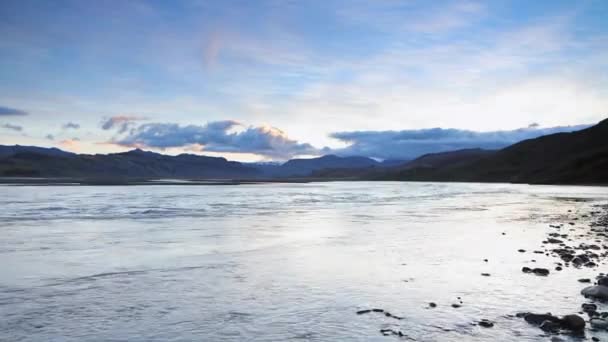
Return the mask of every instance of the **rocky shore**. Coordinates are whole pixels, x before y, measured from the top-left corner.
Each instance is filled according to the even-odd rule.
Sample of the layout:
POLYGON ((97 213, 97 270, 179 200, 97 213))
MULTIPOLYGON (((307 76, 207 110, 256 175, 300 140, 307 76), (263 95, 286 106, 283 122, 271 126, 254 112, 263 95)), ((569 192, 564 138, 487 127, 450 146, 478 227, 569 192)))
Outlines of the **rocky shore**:
MULTIPOLYGON (((529 312, 505 313, 505 317, 521 318, 530 325, 532 329, 539 329, 540 336, 556 342, 572 338, 576 340, 608 341, 608 274, 600 272, 608 261, 608 205, 595 205, 593 210, 583 213, 574 213, 572 209, 562 215, 562 222, 555 222, 549 225, 550 229, 545 239, 539 243, 539 248, 532 251, 520 249, 516 253, 528 253, 532 255, 542 255, 554 259, 554 268, 522 266, 522 272, 533 276, 550 277, 553 272, 567 272, 569 268, 588 268, 597 272, 595 279, 585 278, 577 279, 573 277, 572 281, 581 284, 580 296, 581 302, 580 310, 576 312, 565 312, 558 315, 547 312, 529 312)), ((383 310, 375 308, 356 311, 356 315, 378 314, 399 320, 408 319, 383 310)), ((400 330, 383 328, 378 331, 383 335, 408 340, 417 340, 400 330)), ((496 323, 485 317, 469 324, 483 328, 492 329, 496 323)), ((464 303, 459 296, 456 302, 451 304, 452 309, 459 309, 464 303)), ((428 309, 433 309, 438 306, 434 301, 426 304, 428 309)), ((481 273, 481 276, 490 277, 491 273, 481 273)), ((535 258, 529 261, 536 263, 535 258)), ((452 330, 440 328, 445 331, 452 330)))
MULTIPOLYGON (((564 271, 568 268, 590 268, 599 272, 595 279, 583 278, 577 280, 583 287, 580 292, 582 301, 580 311, 576 313, 569 313, 560 317, 549 313, 533 313, 525 312, 516 314, 532 325, 536 326, 549 335, 573 335, 585 340, 587 330, 597 331, 608 330, 608 276, 598 271, 608 261, 608 205, 595 206, 596 210, 578 216, 570 210, 566 216, 570 220, 549 225, 554 231, 547 234, 547 238, 542 243, 539 250, 533 252, 552 257, 556 260, 554 271, 559 272, 564 271)), ((550 270, 541 268, 531 268, 524 266, 521 271, 542 276, 550 276, 550 270)), ((600 342, 600 338, 592 336, 591 340, 600 342)), ((554 340, 561 340, 557 336, 554 340)))

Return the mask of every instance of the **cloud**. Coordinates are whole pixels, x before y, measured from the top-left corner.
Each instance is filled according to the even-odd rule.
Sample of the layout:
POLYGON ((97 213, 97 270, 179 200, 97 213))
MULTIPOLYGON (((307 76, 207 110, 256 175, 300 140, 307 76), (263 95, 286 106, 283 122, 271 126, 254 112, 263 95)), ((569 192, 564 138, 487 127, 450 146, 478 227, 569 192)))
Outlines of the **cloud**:
POLYGON ((64 149, 71 151, 78 151, 82 148, 81 147, 80 139, 76 138, 71 138, 73 139, 66 139, 59 142, 60 146, 64 149))
POLYGON ((13 108, 2 106, 0 106, 0 116, 24 116, 30 114, 25 111, 13 108))
POLYGON ((125 133, 128 129, 132 127, 136 121, 145 120, 147 119, 144 117, 134 116, 118 115, 120 116, 115 116, 104 118, 102 122, 101 121, 101 126, 103 130, 110 130, 118 128, 118 133, 120 134, 125 133))
POLYGON ((23 127, 18 125, 8 124, 4 124, 1 126, 0 127, 11 130, 18 131, 23 131, 23 127))
POLYGON ((179 147, 186 148, 193 145, 200 145, 200 151, 228 153, 251 153, 273 158, 284 159, 299 155, 316 155, 321 152, 309 144, 290 139, 285 133, 275 127, 263 126, 258 127, 250 126, 238 131, 234 129, 243 128, 243 125, 235 121, 228 120, 211 122, 204 125, 189 125, 183 126, 173 123, 154 123, 144 124, 134 128, 126 135, 111 142, 122 146, 156 148, 161 149, 179 147))
POLYGON ((54 135, 50 134, 48 134, 44 137, 48 140, 53 140, 55 139, 54 135))
POLYGON ((76 123, 70 122, 68 122, 61 127, 64 129, 79 129, 80 127, 80 125, 76 123))
POLYGON ((530 127, 506 131, 478 132, 469 130, 436 128, 413 130, 389 131, 357 131, 332 133, 331 137, 350 144, 344 148, 332 150, 332 152, 339 155, 359 155, 384 159, 412 159, 425 154, 472 148, 495 149, 500 149, 520 141, 554 133, 575 131, 589 127, 589 125, 563 126, 546 128, 530 125, 530 127))

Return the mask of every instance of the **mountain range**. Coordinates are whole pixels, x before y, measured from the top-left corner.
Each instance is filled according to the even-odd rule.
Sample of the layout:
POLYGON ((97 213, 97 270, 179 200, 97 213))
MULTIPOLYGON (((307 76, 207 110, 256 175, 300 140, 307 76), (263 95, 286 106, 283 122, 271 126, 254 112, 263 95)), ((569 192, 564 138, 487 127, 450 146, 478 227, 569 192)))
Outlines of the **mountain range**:
POLYGON ((381 162, 364 156, 343 157, 331 155, 308 159, 293 159, 281 164, 273 163, 239 163, 222 158, 187 154, 172 156, 136 149, 128 152, 109 154, 77 154, 56 149, 31 146, 0 146, 0 177, 118 178, 236 179, 251 180, 260 179, 269 180, 276 179, 377 180, 420 181, 505 182, 518 183, 573 184, 608 184, 608 118, 592 127, 571 133, 558 133, 523 141, 499 150, 468 149, 423 155, 411 161, 390 160, 381 162))

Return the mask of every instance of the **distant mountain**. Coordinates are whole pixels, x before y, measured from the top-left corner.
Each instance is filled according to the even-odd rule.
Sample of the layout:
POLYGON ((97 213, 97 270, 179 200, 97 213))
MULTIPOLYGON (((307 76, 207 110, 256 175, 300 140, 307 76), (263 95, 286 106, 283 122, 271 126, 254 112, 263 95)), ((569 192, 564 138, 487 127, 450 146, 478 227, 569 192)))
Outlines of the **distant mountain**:
POLYGON ((431 169, 461 164, 493 153, 496 151, 479 149, 464 149, 455 151, 427 154, 410 161, 386 161, 370 167, 348 169, 344 168, 339 169, 333 168, 327 168, 313 172, 313 176, 318 177, 355 179, 359 178, 370 179, 393 176, 405 170, 424 169, 431 169))
POLYGON ((8 146, 0 145, 0 158, 4 158, 12 156, 18 153, 26 153, 24 152, 32 153, 36 153, 41 155, 50 156, 72 156, 76 154, 68 152, 55 148, 48 148, 33 146, 24 146, 18 145, 8 146))
MULTIPOLYGON (((148 178, 152 177, 173 178, 207 178, 211 179, 234 178, 256 178, 260 172, 254 168, 245 166, 241 163, 228 161, 224 158, 202 156, 186 154, 171 156, 139 150, 134 150, 124 153, 88 155, 83 154, 79 155, 58 150, 43 149, 39 150, 28 147, 13 147, 14 151, 10 154, 6 153, 4 157, 0 157, 0 175, 5 176, 105 178, 148 178)), ((2 147, 0 151, 9 150, 2 147)))
POLYGON ((279 165, 265 164, 259 164, 255 166, 267 177, 302 177, 312 175, 314 172, 325 169, 353 169, 371 167, 381 165, 378 162, 371 158, 355 156, 349 157, 342 157, 334 155, 326 155, 318 158, 300 159, 293 159, 279 165))
POLYGON ((411 161, 387 161, 381 162, 365 157, 343 157, 332 155, 308 159, 293 159, 283 164, 269 163, 244 164, 230 161, 223 158, 185 154, 170 156, 137 149, 122 153, 89 155, 69 153, 58 149, 29 146, 0 146, 0 176, 43 177, 115 178, 179 178, 202 179, 256 179, 321 177, 331 179, 369 180, 438 181, 539 183, 554 184, 608 184, 608 119, 589 128, 569 133, 559 133, 523 141, 497 151, 477 149, 468 149, 424 155, 411 161))
POLYGON ((369 176, 375 179, 408 180, 441 181, 496 182, 563 184, 608 184, 608 118, 594 126, 575 132, 553 134, 523 141, 494 152, 467 152, 459 151, 423 156, 399 169, 369 176), (425 164, 425 159, 431 162, 425 164))
POLYGON ((400 165, 400 170, 403 170, 419 168, 440 168, 449 166, 453 166, 466 163, 484 157, 489 156, 495 153, 495 150, 473 149, 462 149, 453 151, 436 153, 426 154, 404 164, 400 165))

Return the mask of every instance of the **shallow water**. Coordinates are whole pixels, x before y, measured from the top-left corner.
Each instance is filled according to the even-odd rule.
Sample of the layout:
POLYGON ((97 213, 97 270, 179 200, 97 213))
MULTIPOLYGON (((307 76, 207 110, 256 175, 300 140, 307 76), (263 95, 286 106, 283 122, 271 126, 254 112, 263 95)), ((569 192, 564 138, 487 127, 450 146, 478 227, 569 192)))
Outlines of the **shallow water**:
MULTIPOLYGON (((555 258, 516 251, 537 249, 553 223, 563 223, 608 201, 608 188, 493 184, 366 182, 243 185, 237 186, 129 186, 125 187, 65 186, 0 186, 0 341, 248 341, 308 340, 313 341, 391 341, 399 338, 381 336, 379 329, 396 329, 419 341, 549 341, 540 330, 510 316, 521 310, 569 314, 579 311, 581 302, 579 277, 593 278, 601 269, 567 269, 542 278, 520 272, 523 265, 554 269, 555 258), (357 310, 379 307, 405 319, 398 320, 377 314, 356 315, 357 310), (486 317, 495 322, 494 328, 484 329, 470 324, 486 317), (426 307, 431 300, 439 305, 433 310, 426 307), (462 297, 462 308, 450 307, 462 297)), ((578 220, 577 227, 588 227, 588 221, 578 220)), ((607 333, 595 333, 604 340, 607 333)))

